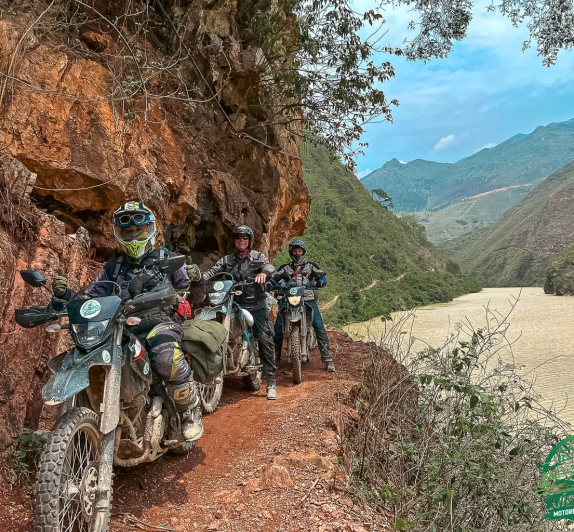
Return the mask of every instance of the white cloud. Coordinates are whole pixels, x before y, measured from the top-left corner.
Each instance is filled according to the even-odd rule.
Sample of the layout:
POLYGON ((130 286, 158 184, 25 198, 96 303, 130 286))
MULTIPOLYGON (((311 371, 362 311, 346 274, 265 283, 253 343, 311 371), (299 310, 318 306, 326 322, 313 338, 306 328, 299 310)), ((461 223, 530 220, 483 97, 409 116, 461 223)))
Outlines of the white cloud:
POLYGON ((439 142, 433 146, 436 151, 440 151, 443 150, 447 148, 453 143, 455 138, 453 134, 448 135, 448 136, 441 138, 439 142))
POLYGON ((488 149, 492 148, 496 146, 496 144, 491 142, 485 145, 477 151, 480 151, 484 149, 488 149))
POLYGON ((362 179, 373 171, 369 168, 366 169, 358 172, 358 178, 361 179, 362 179))

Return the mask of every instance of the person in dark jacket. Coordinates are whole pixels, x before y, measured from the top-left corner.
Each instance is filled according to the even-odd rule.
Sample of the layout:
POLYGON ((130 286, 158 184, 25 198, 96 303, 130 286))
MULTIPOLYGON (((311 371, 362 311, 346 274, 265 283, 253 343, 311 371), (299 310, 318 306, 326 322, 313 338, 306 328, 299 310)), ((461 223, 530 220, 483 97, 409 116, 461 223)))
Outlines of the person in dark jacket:
MULTIPOLYGON (((114 281, 120 286, 122 298, 130 298, 136 281, 144 282, 143 288, 150 289, 164 279, 157 266, 163 258, 176 254, 164 248, 155 248, 156 224, 153 212, 141 202, 126 202, 113 214, 114 234, 121 252, 111 257, 97 275, 86 293, 94 297, 108 295, 100 292, 107 289, 105 284, 95 284, 101 281, 114 281)), ((182 420, 182 432, 187 442, 197 441, 203 433, 199 400, 191 369, 180 346, 182 335, 181 321, 171 312, 161 309, 150 309, 137 314, 142 320, 139 324, 127 328, 147 343, 150 350, 150 359, 153 370, 165 381, 167 390, 171 395, 182 420)), ((192 302, 200 302, 204 297, 204 289, 198 265, 184 265, 169 278, 174 288, 189 291, 188 299, 192 302)), ((53 280, 53 291, 55 298, 68 299, 72 296, 66 277, 60 276, 53 280)))
MULTIPOLYGON (((306 260, 306 244, 301 240, 295 240, 289 244, 289 254, 291 262, 280 266, 273 277, 273 283, 292 283, 297 286, 306 286, 320 288, 326 285, 326 279, 322 274, 320 278, 318 273, 322 272, 316 264, 306 260)), ((304 297, 306 305, 313 309, 313 320, 312 325, 316 335, 322 362, 326 363, 326 371, 334 373, 335 367, 330 348, 329 340, 326 332, 321 314, 313 293, 306 293, 304 297)), ((277 366, 280 360, 283 338, 282 316, 279 314, 275 323, 274 336, 276 362, 277 366)))
POLYGON ((243 225, 234 228, 232 234, 235 252, 222 258, 211 268, 203 274, 203 278, 206 282, 217 273, 224 272, 231 274, 236 282, 244 281, 250 278, 254 278, 255 284, 242 289, 242 295, 236 297, 237 304, 251 313, 254 319, 254 336, 258 340, 260 357, 262 364, 262 379, 267 380, 267 399, 274 401, 277 397, 277 390, 275 374, 276 370, 275 361, 272 326, 266 305, 265 283, 269 280, 275 271, 275 269, 264 254, 252 249, 254 235, 252 230, 247 226, 243 225), (252 264, 254 261, 262 262, 264 266, 260 269, 255 269, 252 264))

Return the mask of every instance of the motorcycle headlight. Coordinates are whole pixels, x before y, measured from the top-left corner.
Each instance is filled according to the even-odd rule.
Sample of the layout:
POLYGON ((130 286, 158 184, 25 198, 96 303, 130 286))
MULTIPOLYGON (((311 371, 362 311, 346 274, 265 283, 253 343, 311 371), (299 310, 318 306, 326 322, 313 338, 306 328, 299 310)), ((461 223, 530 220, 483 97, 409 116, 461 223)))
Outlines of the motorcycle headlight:
POLYGON ((288 297, 288 300, 291 305, 295 306, 299 305, 299 304, 301 300, 301 296, 291 296, 293 297, 288 297))
POLYGON ((81 324, 72 324, 72 330, 76 343, 86 348, 91 347, 102 341, 110 320, 100 321, 102 322, 89 322, 81 324))
POLYGON ((209 300, 212 305, 218 305, 220 304, 224 301, 226 294, 225 290, 220 292, 216 292, 210 293, 208 294, 209 300))

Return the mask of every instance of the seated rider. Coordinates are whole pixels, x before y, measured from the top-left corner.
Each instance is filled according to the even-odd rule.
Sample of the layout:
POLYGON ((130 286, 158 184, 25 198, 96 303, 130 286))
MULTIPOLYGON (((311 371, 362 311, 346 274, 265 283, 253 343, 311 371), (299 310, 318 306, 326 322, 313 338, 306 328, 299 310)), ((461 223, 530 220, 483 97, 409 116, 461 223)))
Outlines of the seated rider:
MULTIPOLYGON (((292 262, 280 266, 273 278, 273 282, 277 284, 281 282, 291 283, 297 286, 307 286, 320 288, 326 285, 326 278, 317 279, 317 273, 321 271, 315 263, 306 260, 306 244, 301 240, 295 240, 289 244, 289 254, 292 262)), ((326 363, 326 371, 335 372, 335 367, 331 353, 329 341, 318 305, 313 295, 305 295, 305 304, 313 309, 313 320, 312 325, 316 335, 322 362, 326 363)), ((280 361, 283 338, 282 318, 280 313, 275 323, 274 336, 276 362, 278 366, 280 361)))
POLYGON ((247 281, 248 278, 253 278, 255 282, 242 290, 242 294, 235 299, 238 305, 252 314, 254 319, 253 331, 259 346, 259 353, 262 365, 262 379, 267 381, 267 399, 274 401, 277 397, 277 391, 275 374, 276 370, 272 336, 272 324, 269 318, 266 301, 265 283, 275 271, 264 254, 252 249, 254 236, 253 231, 247 226, 243 225, 234 228, 232 234, 235 251, 219 260, 213 267, 203 274, 203 279, 207 281, 216 274, 222 272, 229 273, 236 282, 247 281), (252 261, 263 262, 261 270, 253 268, 252 261))
MULTIPOLYGON (((192 377, 192 371, 180 347, 182 335, 181 320, 167 309, 151 309, 137 314, 142 320, 138 325, 128 328, 149 346, 151 369, 165 381, 167 390, 172 397, 182 420, 182 431, 186 442, 197 441, 203 433, 198 393, 192 377)), ((141 202, 132 201, 121 206, 113 213, 114 235, 120 247, 120 253, 111 257, 97 275, 92 284, 86 291, 93 296, 98 295, 98 286, 93 286, 100 281, 114 281, 121 287, 121 298, 130 298, 130 282, 145 270, 145 273, 136 280, 145 279, 144 287, 149 290, 162 281, 162 275, 152 267, 164 258, 176 254, 164 248, 155 248, 156 232, 156 224, 153 212, 141 202)), ((204 296, 203 282, 197 265, 185 265, 169 277, 175 289, 185 289, 190 291, 189 299, 193 302, 201 301, 204 296)), ((68 288, 68 280, 60 275, 53 280, 53 292, 55 297, 68 300, 73 295, 68 288)))

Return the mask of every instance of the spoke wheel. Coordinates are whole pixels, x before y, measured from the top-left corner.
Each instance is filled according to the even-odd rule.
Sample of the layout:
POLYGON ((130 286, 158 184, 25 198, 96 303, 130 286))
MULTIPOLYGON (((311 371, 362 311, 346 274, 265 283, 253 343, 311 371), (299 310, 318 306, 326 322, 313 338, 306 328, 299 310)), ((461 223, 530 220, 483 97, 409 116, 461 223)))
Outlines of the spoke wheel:
POLYGON ((35 531, 40 532, 106 532, 109 520, 109 510, 103 514, 97 511, 98 478, 100 458, 100 445, 99 418, 91 409, 74 407, 67 411, 58 421, 49 436, 40 460, 35 499, 35 531))
POLYGON ((291 355, 293 370, 293 380, 294 384, 299 384, 302 380, 301 355, 301 344, 300 331, 298 326, 293 326, 291 333, 291 355))
POLYGON ((202 411, 207 414, 213 413, 217 408, 222 394, 223 382, 223 369, 221 372, 212 382, 198 385, 199 392, 202 411))

